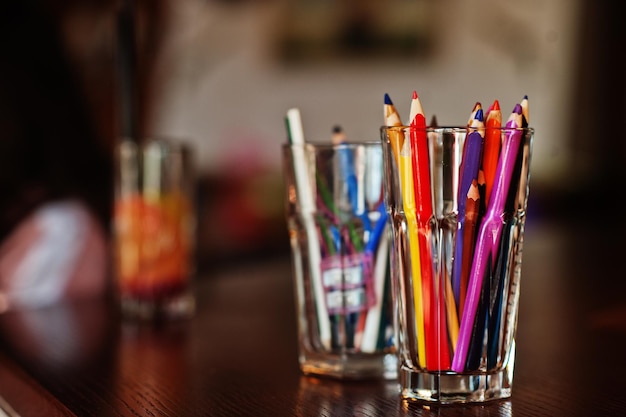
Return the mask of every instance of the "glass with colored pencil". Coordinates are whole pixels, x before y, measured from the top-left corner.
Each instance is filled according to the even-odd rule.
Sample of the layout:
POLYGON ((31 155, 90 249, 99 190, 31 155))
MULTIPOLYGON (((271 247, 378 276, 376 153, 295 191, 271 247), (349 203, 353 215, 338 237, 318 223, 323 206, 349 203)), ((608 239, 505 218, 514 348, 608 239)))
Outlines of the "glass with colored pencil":
POLYGON ((467 403, 506 398, 511 395, 515 357, 515 338, 518 310, 523 238, 526 215, 530 158, 534 131, 519 124, 521 109, 517 105, 514 113, 519 123, 510 123, 505 127, 490 127, 488 133, 496 137, 499 148, 491 162, 484 159, 485 128, 460 127, 388 126, 381 128, 385 175, 385 203, 392 222, 391 268, 397 332, 401 394, 404 399, 432 403, 467 403), (495 168, 487 198, 484 169, 490 162, 495 168))
POLYGON ((194 313, 195 303, 191 285, 194 268, 195 231, 194 178, 190 150, 183 144, 161 138, 139 143, 128 140, 122 141, 116 149, 113 248, 115 288, 124 317, 136 319, 165 319, 190 317, 194 313))
POLYGON ((389 257, 389 228, 383 200, 383 182, 382 147, 379 141, 330 144, 292 143, 282 146, 286 195, 286 218, 290 237, 298 323, 298 339, 300 368, 304 374, 327 376, 342 379, 392 379, 397 377, 397 362, 393 341, 393 315, 391 309, 389 257))

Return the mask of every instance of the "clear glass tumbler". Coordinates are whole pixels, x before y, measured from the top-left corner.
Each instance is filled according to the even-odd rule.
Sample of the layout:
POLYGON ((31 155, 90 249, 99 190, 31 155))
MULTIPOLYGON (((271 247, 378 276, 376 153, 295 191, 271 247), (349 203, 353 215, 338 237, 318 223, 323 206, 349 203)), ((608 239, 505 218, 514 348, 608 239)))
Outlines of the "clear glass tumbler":
POLYGON ((116 160, 113 248, 115 283, 123 314, 127 317, 146 319, 190 317, 196 309, 192 288, 192 279, 194 272, 195 229, 196 223, 194 200, 194 177, 190 152, 184 145, 163 139, 152 139, 140 144, 133 141, 122 141, 117 149, 116 160))
POLYGON ((399 379, 402 398, 433 403, 456 403, 477 402, 510 397, 512 389, 524 227, 526 216, 530 159, 534 132, 531 128, 496 129, 501 150, 492 157, 490 169, 483 151, 483 136, 475 129, 448 127, 419 129, 407 126, 381 128, 385 175, 385 199, 392 226, 391 265, 399 360, 399 379))
POLYGON ((389 229, 383 199, 383 185, 382 148, 379 141, 362 143, 287 145, 282 147, 286 193, 286 217, 290 237, 297 310, 300 366, 304 374, 323 375, 342 379, 395 378, 397 374, 397 362, 393 340, 393 315, 391 309, 389 265, 389 229))

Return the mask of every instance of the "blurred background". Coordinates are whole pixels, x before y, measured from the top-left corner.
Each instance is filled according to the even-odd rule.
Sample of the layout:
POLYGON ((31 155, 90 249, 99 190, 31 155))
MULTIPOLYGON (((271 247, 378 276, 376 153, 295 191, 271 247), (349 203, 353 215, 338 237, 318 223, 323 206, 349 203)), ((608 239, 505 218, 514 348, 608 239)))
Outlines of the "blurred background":
MULTIPOLYGON (((299 107, 308 141, 329 141, 333 125, 341 124, 350 139, 378 139, 385 93, 389 94, 402 114, 408 116, 411 92, 418 91, 428 117, 436 114, 439 124, 463 125, 477 100, 487 107, 497 98, 505 115, 527 94, 530 100, 530 125, 536 129, 532 168, 530 217, 558 213, 561 218, 586 212, 601 203, 611 204, 615 190, 625 178, 622 167, 626 161, 625 138, 619 124, 626 112, 625 65, 618 54, 625 41, 616 2, 605 0, 547 0, 509 1, 481 0, 395 0, 391 1, 263 0, 25 0, 20 13, 5 6, 3 20, 12 23, 13 33, 5 27, 4 44, 16 49, 15 60, 4 60, 4 85, 32 86, 25 77, 10 78, 25 71, 41 81, 37 89, 60 88, 52 78, 46 82, 50 56, 63 55, 73 78, 66 88, 74 88, 81 99, 72 102, 90 128, 100 153, 108 157, 120 137, 166 136, 191 144, 195 152, 199 197, 199 266, 201 275, 230 262, 286 255, 289 249, 285 219, 280 145, 287 142, 284 118, 288 108, 299 107), (59 50, 50 51, 51 37, 59 40, 59 50)), ((79 168, 87 197, 106 226, 110 207, 110 166, 105 162, 79 168)), ((39 115, 49 113, 57 104, 31 101, 19 108, 39 115)), ((60 138, 51 148, 69 151, 73 146, 60 138)))

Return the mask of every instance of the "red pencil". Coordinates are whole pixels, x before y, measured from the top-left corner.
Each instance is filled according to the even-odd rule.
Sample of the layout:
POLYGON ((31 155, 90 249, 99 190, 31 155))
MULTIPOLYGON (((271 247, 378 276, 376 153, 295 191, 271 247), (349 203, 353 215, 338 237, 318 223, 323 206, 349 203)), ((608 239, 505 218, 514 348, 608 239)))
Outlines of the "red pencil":
POLYGON ((417 93, 414 90, 412 98, 410 116, 410 137, 412 152, 413 173, 416 209, 416 216, 418 227, 420 261, 422 278, 424 319, 424 329, 426 341, 426 362, 428 370, 446 370, 450 368, 451 363, 446 322, 446 313, 444 295, 445 288, 441 282, 435 280, 433 269, 433 259, 430 247, 432 238, 431 221, 433 215, 429 158, 425 116, 417 93))

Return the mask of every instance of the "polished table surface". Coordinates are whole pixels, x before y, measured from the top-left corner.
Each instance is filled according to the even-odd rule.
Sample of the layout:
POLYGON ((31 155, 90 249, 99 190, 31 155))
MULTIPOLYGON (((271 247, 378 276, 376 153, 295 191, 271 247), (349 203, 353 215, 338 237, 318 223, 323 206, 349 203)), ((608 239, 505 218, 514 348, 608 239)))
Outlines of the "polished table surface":
POLYGON ((529 220, 526 230, 513 394, 510 399, 486 404, 437 407, 402 403, 395 381, 344 382, 302 376, 298 370, 293 290, 288 256, 221 267, 197 282, 198 311, 193 320, 159 325, 142 325, 123 322, 106 301, 59 305, 38 311, 8 313, 0 316, 0 405, 9 415, 32 416, 401 416, 609 416, 626 415, 626 302, 623 233, 606 233, 621 227, 605 223, 594 229, 592 223, 573 220, 529 220))

